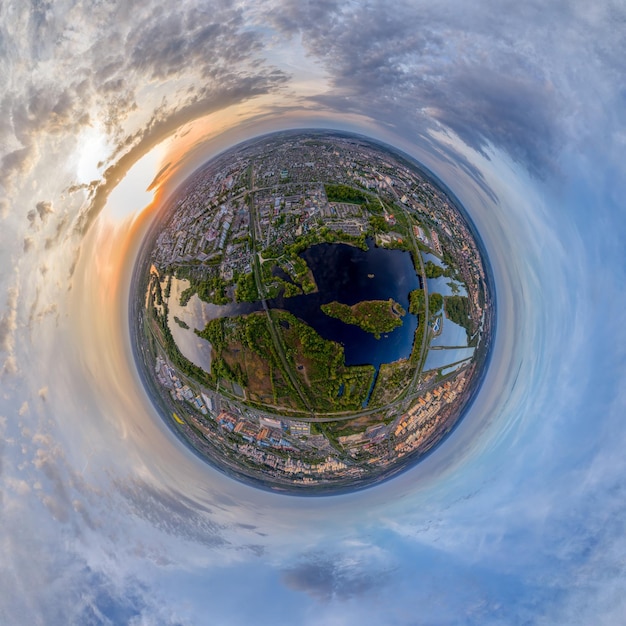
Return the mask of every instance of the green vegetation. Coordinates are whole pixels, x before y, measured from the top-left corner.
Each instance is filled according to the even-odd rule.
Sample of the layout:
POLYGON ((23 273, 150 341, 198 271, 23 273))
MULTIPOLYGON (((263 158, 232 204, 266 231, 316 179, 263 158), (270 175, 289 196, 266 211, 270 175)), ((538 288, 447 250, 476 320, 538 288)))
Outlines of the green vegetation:
POLYGON ((436 264, 429 260, 425 265, 425 271, 427 279, 434 279, 438 278, 442 276, 450 276, 451 274, 450 270, 442 267, 436 264))
POLYGON ((155 296, 154 296, 156 304, 159 306, 163 305, 163 297, 161 285, 159 280, 157 279, 156 278, 153 282, 154 284, 154 290, 155 296))
MULTIPOLYGON (((285 246, 283 253, 291 258, 298 257, 299 254, 311 246, 320 243, 339 243, 344 242, 356 245, 362 249, 367 250, 366 238, 364 234, 357 237, 338 231, 331 230, 327 227, 323 227, 309 232, 297 238, 292 244, 285 246)), ((267 256, 264 251, 263 256, 267 256)))
POLYGON ((240 275, 235 288, 235 300, 238 302, 254 302, 260 299, 253 273, 240 275))
POLYGON ((454 258, 448 249, 443 249, 443 259, 444 263, 448 266, 446 275, 453 278, 457 278, 457 274, 456 263, 454 258))
POLYGON ((302 290, 297 284, 284 281, 284 297, 287 298, 302 294, 302 290))
POLYGON ((172 283, 172 279, 173 279, 172 275, 168 275, 167 281, 163 296, 166 300, 169 299, 171 290, 172 283))
POLYGON ((208 269, 204 267, 195 268, 187 266, 185 267, 177 267, 175 271, 175 276, 179 279, 187 279, 190 283, 190 287, 182 292, 180 298, 180 305, 184 307, 195 292, 203 302, 221 305, 231 302, 226 295, 227 282, 217 274, 217 270, 213 268, 208 269))
POLYGON ((284 372, 264 313, 253 314, 229 318, 219 318, 211 320, 202 331, 196 331, 197 334, 210 342, 213 350, 211 368, 211 377, 214 384, 223 379, 236 382, 245 389, 248 400, 254 404, 267 404, 300 409, 304 408, 297 392, 292 386, 284 372))
POLYGON ((202 368, 194 364, 185 357, 179 350, 167 325, 167 322, 163 323, 162 320, 159 320, 160 327, 163 332, 163 346, 171 362, 181 373, 202 383, 207 384, 209 381, 209 376, 202 368))
POLYGON ((429 296, 429 314, 432 315, 436 314, 441 308, 443 304, 443 296, 438 293, 430 293, 429 296))
POLYGON ((303 357, 314 362, 309 367, 311 376, 315 379, 333 377, 334 373, 343 367, 344 357, 343 348, 337 343, 323 339, 312 327, 299 320, 292 315, 284 311, 274 311, 273 314, 283 334, 287 348, 287 358, 292 357, 299 347, 303 357))
MULTIPOLYGON (((165 304, 162 316, 154 306, 150 307, 150 313, 151 323, 153 330, 157 335, 157 340, 164 350, 171 362, 181 373, 202 383, 207 384, 209 381, 209 375, 201 368, 197 366, 190 361, 180 352, 176 343, 172 335, 167 321, 168 315, 168 310, 165 304)), ((153 278, 153 283, 156 287, 156 292, 160 294, 160 287, 158 279, 153 278)))
POLYGON ((410 240, 404 238, 399 239, 393 239, 388 242, 386 242, 381 246, 387 249, 396 249, 400 250, 409 251, 413 249, 410 240))
MULTIPOLYGON (((479 330, 474 302, 491 303, 479 257, 465 227, 449 229, 459 221, 444 194, 427 177, 410 172, 414 166, 388 154, 376 156, 374 148, 361 150, 358 142, 346 149, 343 139, 314 140, 288 139, 285 150, 266 138, 251 151, 226 155, 180 192, 145 248, 133 279, 140 287, 130 314, 139 333, 133 344, 164 418, 170 420, 198 453, 236 477, 276 490, 318 494, 377 481, 412 463, 450 430, 476 383, 469 377, 482 366, 491 344, 479 330), (342 243, 366 250, 373 240, 378 249, 360 269, 374 280, 365 301, 349 307, 345 296, 316 293, 326 276, 316 272, 333 259, 326 252, 348 252, 333 245, 310 249, 313 245, 342 243), (456 373, 443 374, 449 367, 423 371, 435 321, 440 325, 449 319, 464 325, 470 337, 466 345, 482 345, 469 362, 465 392, 456 373), (406 288, 400 301, 415 318, 408 318, 399 303, 375 293, 384 272, 376 269, 370 259, 386 269, 386 259, 404 261, 417 289, 406 288), (349 323, 343 341, 328 341, 301 319, 277 307, 284 297, 286 306, 300 312, 301 304, 349 323), (359 366, 346 366, 350 333, 379 346, 384 356, 364 354, 359 366), (205 345, 202 354, 174 340, 185 335, 227 309, 257 312, 212 319, 191 344, 205 345), (383 347, 385 334, 399 327, 403 337, 402 358, 391 357, 383 347), (437 231, 442 245, 431 248, 418 240, 420 226, 428 239, 437 231), (381 248, 397 248, 410 252, 413 266, 405 254, 381 254, 381 248), (310 423, 312 437, 294 425, 299 421, 310 423), (374 181, 388 176, 393 177, 395 189, 374 181), (206 410, 195 400, 200 393, 207 395, 206 410), (440 292, 457 296, 468 293, 466 301, 446 298, 440 292), (316 261, 304 261, 312 250, 316 261), (204 301, 230 306, 205 306, 204 301), (403 204, 395 193, 406 193, 403 204), (296 469, 287 460, 302 462, 296 469), (202 367, 188 361, 181 350, 202 367), (415 334, 404 334, 417 325, 415 334)), ((490 309, 485 313, 485 332, 491 329, 490 309)), ((337 266, 335 285, 344 281, 337 266)))
MULTIPOLYGON (((418 364, 421 354, 422 346, 424 338, 424 326, 426 323, 425 308, 426 310, 426 301, 424 289, 416 289, 409 293, 409 311, 418 316, 418 326, 414 334, 413 345, 409 362, 413 365, 418 364)), ((429 297, 429 306, 430 308, 431 297, 429 297)))
POLYGON ((423 289, 415 289, 409 293, 409 312, 415 315, 425 312, 425 294, 423 289))
POLYGON ((292 289, 290 291, 288 282, 285 288, 285 296, 288 297, 292 294, 297 295, 300 291, 306 294, 311 293, 317 289, 312 272, 306 262, 299 255, 292 255, 288 260, 282 263, 283 270, 287 272, 299 289, 293 289, 294 285, 291 285, 292 289))
POLYGON ((383 363, 380 367, 375 387, 370 398, 369 406, 377 406, 387 404, 393 401, 403 392, 408 389, 415 373, 416 367, 415 361, 402 359, 392 363, 383 363))
POLYGON ((198 297, 203 301, 220 305, 227 304, 229 300, 225 293, 226 291, 227 284, 221 277, 217 276, 209 279, 199 284, 197 290, 198 297))
POLYGON ((399 303, 390 298, 388 301, 363 301, 351 306, 346 305, 335 301, 321 306, 322 311, 331 317, 339 319, 345 323, 358 326, 367 332, 374 334, 376 338, 380 339, 382 333, 389 332, 403 323, 401 319, 406 313, 399 303))
POLYGON ((221 352, 225 345, 225 337, 223 319, 217 318, 208 322, 204 329, 201 331, 195 331, 197 335, 205 339, 210 342, 213 349, 214 354, 221 352))
POLYGON ((358 204, 363 204, 368 202, 368 198, 359 190, 347 185, 341 184, 326 184, 324 185, 327 197, 329 202, 338 202, 358 204))
POLYGON ((422 364, 419 363, 421 355, 422 345, 424 341, 424 335, 425 315, 418 315, 418 326, 415 332, 413 340, 413 345, 409 361, 413 364, 419 365, 421 367, 422 364))
POLYGON ((188 324, 184 321, 180 319, 176 316, 173 316, 174 322, 179 326, 184 329, 188 330, 190 328, 188 324))
POLYGON ((447 317, 453 322, 465 328, 469 336, 472 331, 472 321, 470 315, 470 307, 468 298, 463 296, 458 296, 449 296, 445 298, 445 312, 447 317))
POLYGON ((273 275, 273 270, 276 266, 273 260, 263 261, 261 268, 261 280, 263 284, 266 298, 276 298, 280 293, 281 289, 283 289, 285 285, 285 281, 278 277, 273 275))
POLYGON ((286 311, 272 311, 272 317, 275 322, 275 327, 280 330, 285 349, 285 356, 292 370, 298 378, 300 387, 315 411, 355 410, 361 407, 370 388, 375 371, 372 365, 345 367, 343 347, 338 343, 323 339, 315 330, 286 311))
MULTIPOLYGON (((410 252, 413 266, 417 275, 421 275, 421 259, 419 251, 412 249, 410 252)), ((418 249, 419 247, 419 241, 418 243, 418 249)))
POLYGON ((263 263, 261 267, 261 278, 265 288, 267 298, 277 297, 282 289, 284 297, 291 297, 305 293, 310 293, 315 291, 317 287, 312 274, 308 266, 304 260, 298 256, 292 257, 283 256, 276 262, 271 259, 263 263), (285 279, 284 276, 276 275, 278 268, 288 275, 289 279, 285 279))
POLYGON ((370 215, 369 220, 369 228, 372 233, 385 233, 389 231, 389 227, 383 215, 370 215))
POLYGON ((190 287, 186 289, 180 294, 179 302, 182 307, 186 306, 191 298, 196 292, 195 288, 194 287, 190 287))
POLYGON ((284 245, 272 245, 268 246, 262 250, 262 255, 264 259, 269 260, 289 259, 293 261, 298 258, 300 253, 312 246, 321 243, 348 243, 359 247, 364 250, 367 250, 366 235, 355 236, 339 231, 334 231, 324 226, 320 228, 311 230, 305 234, 298 237, 295 241, 290 244, 284 245))
MULTIPOLYGON (((209 341, 212 346, 211 378, 214 385, 221 381, 233 381, 245 388, 247 401, 256 406, 270 405, 300 412, 305 409, 298 391, 294 388, 277 351, 264 313, 254 313, 249 315, 211 320, 202 331, 195 331, 198 335, 209 341)), ((368 393, 374 374, 373 366, 345 367, 343 348, 340 344, 323 339, 315 330, 286 311, 274 310, 271 314, 275 330, 279 332, 287 364, 291 372, 296 378, 301 392, 315 411, 355 410, 360 408, 368 393)))

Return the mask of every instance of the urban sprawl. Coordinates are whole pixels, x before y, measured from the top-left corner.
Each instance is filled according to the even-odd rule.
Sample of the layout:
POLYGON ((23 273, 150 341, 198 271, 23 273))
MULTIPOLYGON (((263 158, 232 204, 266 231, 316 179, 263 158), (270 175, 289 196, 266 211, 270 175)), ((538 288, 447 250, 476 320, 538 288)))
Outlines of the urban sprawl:
POLYGON ((492 302, 482 257, 466 219, 446 194, 416 166, 381 147, 352 136, 311 132, 265 137, 229 151, 198 171, 174 196, 147 243, 136 270, 141 287, 136 316, 136 346, 150 390, 174 429, 211 463, 234 476, 273 489, 348 489, 388 477, 425 454, 453 428, 478 386, 491 339, 492 302), (317 293, 316 272, 302 259, 304 250, 319 244, 385 248, 410 252, 419 282, 406 311, 396 303, 365 302, 341 313, 346 321, 372 333, 401 323, 404 315, 417 315, 418 326, 405 358, 373 368, 369 363, 346 367, 341 346, 319 336, 316 331, 277 306, 289 298, 317 293), (463 343, 450 346, 432 345, 449 323, 465 329, 463 343), (427 366, 433 353, 445 365, 427 366), (434 288, 444 281, 450 290, 434 288))

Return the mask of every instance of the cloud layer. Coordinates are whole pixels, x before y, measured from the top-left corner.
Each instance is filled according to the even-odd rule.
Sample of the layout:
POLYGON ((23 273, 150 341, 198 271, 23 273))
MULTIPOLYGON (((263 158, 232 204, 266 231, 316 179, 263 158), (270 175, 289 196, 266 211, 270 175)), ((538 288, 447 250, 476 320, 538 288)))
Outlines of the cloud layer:
POLYGON ((1 509, 0 622, 52 624, 503 624, 616 624, 624 614, 624 478, 626 327, 623 199, 626 193, 625 8, 621 2, 490 2, 373 2, 272 0, 264 3, 183 0, 174 6, 155 0, 121 4, 64 1, 52 3, 6 2, 0 8, 0 214, 2 238, 0 249, 0 505, 1 509), (498 300, 498 335, 488 380, 468 416, 442 448, 414 470, 364 493, 315 500, 281 497, 236 484, 193 457, 160 422, 136 375, 128 344, 127 299, 133 260, 152 213, 110 194, 122 182, 163 194, 182 157, 188 170, 233 142, 270 130, 311 125, 355 130, 395 145, 428 165, 465 204, 484 240, 494 268, 498 300), (164 156, 155 168, 144 161, 157 153, 164 156))

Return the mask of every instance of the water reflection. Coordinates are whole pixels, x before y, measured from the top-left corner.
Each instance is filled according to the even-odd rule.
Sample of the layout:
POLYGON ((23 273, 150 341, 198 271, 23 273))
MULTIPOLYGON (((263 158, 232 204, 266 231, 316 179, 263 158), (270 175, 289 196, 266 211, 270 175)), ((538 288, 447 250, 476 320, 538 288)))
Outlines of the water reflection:
POLYGON ((441 333, 432 339, 431 346, 444 347, 466 347, 468 344, 466 329, 452 321, 442 314, 440 323, 442 327, 441 333))
POLYGON ((168 325, 174 339, 181 353, 194 364, 210 372, 211 358, 211 344, 194 333, 194 329, 200 330, 205 326, 204 317, 205 313, 204 306, 211 306, 203 304, 195 293, 185 307, 180 306, 180 294, 189 287, 189 280, 180 280, 172 277, 170 296, 168 303, 168 325))
MULTIPOLYGON (((279 297, 267 301, 269 308, 286 310, 307 323, 325 339, 341 343, 344 347, 346 365, 372 364, 376 369, 383 363, 388 363, 410 356, 418 321, 416 316, 409 313, 409 292, 420 287, 420 281, 415 271, 410 252, 378 248, 368 239, 369 250, 345 244, 317 244, 305 250, 302 254, 314 276, 319 291, 287 298, 279 297), (324 314, 320 307, 326 303, 337 301, 350 305, 366 300, 388 300, 390 297, 408 311, 402 319, 402 325, 378 338, 354 325, 350 325, 324 314)), ((249 314, 263 309, 261 302, 218 305, 202 302, 195 293, 184 306, 180 306, 180 296, 190 285, 189 280, 172 277, 168 307, 168 325, 182 354, 195 364, 209 372, 211 359, 210 343, 194 334, 194 329, 202 330, 211 319, 249 314)))
POLYGON ((424 368, 426 370, 436 369, 453 364, 459 361, 467 359, 473 356, 475 348, 472 347, 468 348, 438 349, 429 349, 424 368))

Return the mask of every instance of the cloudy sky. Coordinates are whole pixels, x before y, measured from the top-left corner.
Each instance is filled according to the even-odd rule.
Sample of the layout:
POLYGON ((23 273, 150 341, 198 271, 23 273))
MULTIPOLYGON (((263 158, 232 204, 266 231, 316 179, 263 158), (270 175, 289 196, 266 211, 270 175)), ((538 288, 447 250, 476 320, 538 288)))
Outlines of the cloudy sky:
POLYGON ((1 624, 200 624, 410 625, 619 624, 626 619, 626 254, 626 5, 623 0, 479 1, 237 0, 139 0, 132 2, 10 0, 0 3, 0 618, 1 624), (235 143, 273 130, 314 127, 355 131, 398 147, 433 170, 463 202, 482 236, 494 270, 498 305, 498 330, 491 366, 479 397, 454 435, 417 467, 390 482, 354 495, 310 499, 264 493, 234 482, 205 466, 170 435, 142 389, 129 351, 127 313, 129 280, 138 246, 160 203, 197 165, 235 143))

